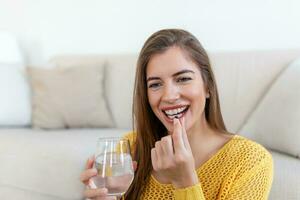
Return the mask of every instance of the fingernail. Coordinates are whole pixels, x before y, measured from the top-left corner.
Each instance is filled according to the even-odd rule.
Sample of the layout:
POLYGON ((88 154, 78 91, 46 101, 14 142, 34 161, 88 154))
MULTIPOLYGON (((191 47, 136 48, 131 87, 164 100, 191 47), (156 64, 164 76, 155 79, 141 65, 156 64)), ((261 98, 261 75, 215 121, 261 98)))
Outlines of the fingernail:
POLYGON ((94 155, 91 156, 91 158, 90 156, 88 160, 91 161, 94 159, 94 155))

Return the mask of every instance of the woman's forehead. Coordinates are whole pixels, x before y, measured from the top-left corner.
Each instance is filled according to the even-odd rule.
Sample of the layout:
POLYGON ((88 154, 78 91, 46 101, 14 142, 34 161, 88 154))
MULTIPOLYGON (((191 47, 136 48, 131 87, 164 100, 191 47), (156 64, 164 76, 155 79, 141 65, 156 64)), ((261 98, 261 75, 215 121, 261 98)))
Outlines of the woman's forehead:
POLYGON ((190 59, 188 57, 185 52, 178 47, 171 47, 166 51, 162 53, 153 55, 149 61, 147 67, 146 72, 147 76, 172 75, 178 71, 187 70, 193 70, 193 71, 197 70, 198 66, 190 59))

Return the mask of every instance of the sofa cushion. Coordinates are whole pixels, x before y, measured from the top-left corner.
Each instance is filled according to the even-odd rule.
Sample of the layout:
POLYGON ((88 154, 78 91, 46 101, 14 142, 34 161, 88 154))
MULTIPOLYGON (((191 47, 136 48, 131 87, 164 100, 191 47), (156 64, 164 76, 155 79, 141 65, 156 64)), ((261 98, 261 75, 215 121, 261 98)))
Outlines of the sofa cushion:
POLYGON ((0 64, 0 89, 1 93, 0 104, 0 126, 29 126, 31 123, 31 111, 30 94, 30 90, 25 74, 25 67, 20 64, 0 64))
POLYGON ((9 32, 0 30, 0 63, 12 64, 13 63, 20 64, 24 64, 24 58, 18 44, 17 38, 11 33, 9 32))
POLYGON ((87 127, 91 128, 102 127, 110 127, 114 125, 107 107, 107 103, 104 97, 103 88, 103 65, 80 66, 64 68, 45 69, 28 67, 28 71, 32 88, 32 123, 33 127, 44 128, 80 128, 87 127))
POLYGON ((105 84, 107 97, 112 113, 116 127, 121 128, 125 128, 132 129, 132 113, 133 93, 135 74, 137 55, 124 55, 122 56, 114 56, 108 57, 108 60, 106 70, 106 75, 105 84))
MULTIPOLYGON (((116 137, 124 135, 129 130, 123 129, 84 129, 50 130, 27 129, 1 129, 0 134, 1 141, 0 150, 0 187, 10 188, 21 194, 27 193, 28 195, 31 193, 39 194, 42 196, 48 195, 54 199, 72 199, 76 200, 83 199, 83 194, 84 186, 79 179, 80 175, 83 170, 87 159, 95 153, 98 138, 109 137, 116 136, 116 137)), ((0 199, 11 199, 9 198, 3 198, 0 188, 0 199)), ((13 198, 19 195, 14 193, 13 198)))
POLYGON ((54 56, 54 57, 50 59, 49 64, 55 65, 56 66, 60 68, 65 68, 79 66, 102 66, 104 65, 106 61, 105 56, 101 55, 61 55, 59 56, 54 56))
POLYGON ((299 123, 300 115, 300 59, 299 58, 287 67, 273 84, 260 103, 249 118, 243 127, 240 132, 244 135, 264 145, 269 148, 290 154, 299 158, 300 156, 300 147, 299 143, 300 139, 300 125, 299 123))
POLYGON ((226 126, 229 131, 235 133, 239 132, 244 123, 260 101, 262 97, 273 82, 274 80, 291 61, 300 56, 300 50, 277 50, 275 51, 251 51, 229 52, 219 52, 211 53, 210 56, 211 63, 216 76, 221 107, 226 126))
POLYGON ((300 195, 300 160, 284 154, 278 153, 274 151, 271 151, 272 157, 273 157, 274 167, 274 177, 272 186, 269 198, 271 200, 284 200, 282 199, 290 200, 294 200, 299 199, 300 195))
MULTIPOLYGON (((66 200, 65 198, 61 198, 56 195, 45 194, 41 194, 41 193, 29 190, 16 187, 12 186, 7 186, 1 185, 0 190, 0 199, 5 200, 11 199, 16 200, 66 200)), ((75 199, 74 199, 72 200, 77 200, 75 199)))
POLYGON ((30 91, 29 88, 24 71, 25 69, 24 59, 18 44, 17 39, 13 35, 8 32, 0 31, 0 89, 1 93, 0 104, 0 126, 26 126, 30 125, 31 121, 30 91))

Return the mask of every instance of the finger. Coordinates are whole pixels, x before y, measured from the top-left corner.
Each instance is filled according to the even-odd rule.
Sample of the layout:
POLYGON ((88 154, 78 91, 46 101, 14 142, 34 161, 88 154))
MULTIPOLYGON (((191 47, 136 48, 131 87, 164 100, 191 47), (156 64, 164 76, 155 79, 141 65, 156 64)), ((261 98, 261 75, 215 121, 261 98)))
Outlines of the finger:
POLYGON ((90 169, 88 169, 81 173, 80 178, 81 182, 85 183, 83 184, 88 184, 89 179, 96 175, 97 175, 97 170, 94 168, 90 169))
POLYGON ((136 171, 137 167, 137 161, 133 161, 132 163, 134 171, 136 171))
POLYGON ((169 157, 173 155, 174 153, 172 141, 172 139, 171 135, 170 135, 163 137, 161 140, 161 146, 164 153, 164 155, 168 156, 169 157))
POLYGON ((154 172, 155 171, 157 171, 157 157, 155 148, 152 148, 151 151, 151 159, 154 172))
POLYGON ((86 189, 84 192, 84 196, 87 198, 104 197, 107 196, 107 192, 108 192, 107 188, 101 188, 97 189, 86 189))
POLYGON ((116 200, 118 199, 114 196, 108 196, 104 197, 98 197, 94 200, 116 200))
POLYGON ((87 161, 85 167, 85 169, 89 169, 93 167, 94 162, 95 158, 94 154, 93 156, 90 157, 87 161))
POLYGON ((184 149, 185 149, 184 143, 182 137, 182 128, 180 123, 178 119, 176 118, 174 118, 173 123, 173 132, 172 137, 174 145, 174 150, 176 155, 176 151, 180 151, 184 149))
POLYGON ((163 163, 162 162, 164 157, 164 153, 161 146, 161 141, 157 141, 155 144, 155 148, 156 156, 157 160, 156 158, 156 165, 158 169, 162 166, 163 163))
POLYGON ((180 121, 182 128, 182 136, 184 144, 187 150, 191 150, 190 144, 187 136, 185 124, 185 119, 183 116, 180 121))
MULTIPOLYGON (((155 147, 156 155, 158 159, 158 161, 160 161, 160 156, 161 158, 164 154, 164 150, 163 152, 161 145, 162 147, 161 142, 162 141, 159 141, 155 142, 155 147)), ((157 163, 161 164, 159 162, 157 163)))

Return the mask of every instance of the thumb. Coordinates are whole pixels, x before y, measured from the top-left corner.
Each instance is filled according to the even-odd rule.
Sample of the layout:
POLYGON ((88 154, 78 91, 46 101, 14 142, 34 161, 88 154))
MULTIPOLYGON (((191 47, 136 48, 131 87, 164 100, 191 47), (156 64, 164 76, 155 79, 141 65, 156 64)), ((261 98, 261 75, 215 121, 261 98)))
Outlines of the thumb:
POLYGON ((95 156, 94 155, 90 157, 87 161, 85 167, 85 169, 89 169, 92 168, 95 160, 95 156))
POLYGON ((132 161, 132 163, 134 171, 136 171, 137 167, 138 163, 137 165, 137 161, 132 161))

